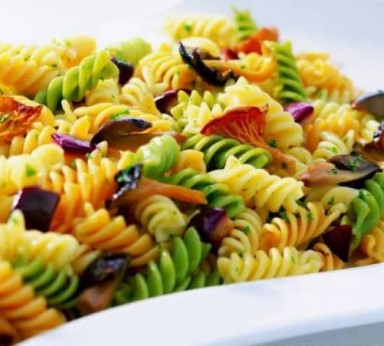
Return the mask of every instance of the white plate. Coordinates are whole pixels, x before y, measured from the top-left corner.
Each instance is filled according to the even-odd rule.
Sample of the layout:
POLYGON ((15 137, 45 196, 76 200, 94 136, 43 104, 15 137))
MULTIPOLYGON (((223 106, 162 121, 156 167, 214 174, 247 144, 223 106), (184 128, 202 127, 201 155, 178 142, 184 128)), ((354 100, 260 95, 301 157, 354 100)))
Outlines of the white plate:
MULTIPOLYGON (((148 300, 116 308, 72 322, 61 328, 24 342, 23 346, 100 345, 187 345, 192 344, 227 345, 256 344, 306 334, 384 321, 384 301, 382 294, 384 283, 384 265, 366 267, 335 272, 272 280, 191 291, 148 300)), ((211 1, 190 0, 168 9, 156 10, 157 1, 142 1, 133 3, 128 1, 109 0, 106 4, 90 4, 75 0, 45 3, 41 7, 38 2, 23 1, 7 2, 0 23, 3 40, 40 41, 53 36, 61 36, 80 32, 92 34, 104 42, 113 41, 126 37, 131 32, 142 33, 160 26, 159 21, 170 13, 228 13, 232 2, 239 8, 250 8, 260 24, 278 26, 284 38, 292 38, 295 49, 309 49, 327 51, 360 86, 367 89, 377 89, 383 87, 384 69, 382 63, 384 55, 384 3, 377 0, 323 0, 309 1, 305 0, 211 1), (145 15, 154 11, 157 15, 151 17, 149 22, 144 20, 145 15), (33 26, 24 24, 33 21, 33 26)))

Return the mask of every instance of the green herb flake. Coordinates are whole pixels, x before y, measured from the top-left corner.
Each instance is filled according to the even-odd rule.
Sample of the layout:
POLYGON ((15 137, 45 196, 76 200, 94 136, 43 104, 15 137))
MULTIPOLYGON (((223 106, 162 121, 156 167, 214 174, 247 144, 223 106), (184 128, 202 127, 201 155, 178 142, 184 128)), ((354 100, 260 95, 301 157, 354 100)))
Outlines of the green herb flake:
POLYGON ((249 235, 251 231, 251 229, 249 225, 246 226, 245 226, 242 228, 242 232, 246 234, 247 235, 249 235))
POLYGON ((295 256, 292 254, 291 253, 291 257, 290 260, 291 258, 291 263, 293 263, 293 265, 296 261, 295 256))
POLYGON ((314 219, 313 214, 311 211, 307 211, 307 212, 306 216, 308 221, 312 221, 314 219))
POLYGON ((193 28, 191 24, 185 23, 184 22, 183 27, 184 31, 188 33, 191 33, 192 32, 192 28, 193 28))
POLYGON ((338 169, 334 168, 333 168, 327 172, 332 175, 337 175, 339 173, 338 169))
POLYGON ((37 172, 36 171, 35 169, 27 164, 25 169, 25 173, 27 177, 31 177, 35 176, 37 172))
POLYGON ((268 145, 273 148, 276 148, 277 147, 277 143, 275 139, 272 139, 268 141, 268 145))
POLYGON ((89 159, 92 157, 92 153, 86 153, 85 156, 88 160, 89 159))
POLYGON ((110 119, 113 120, 115 120, 125 115, 129 115, 130 114, 130 110, 128 109, 112 114, 111 116, 110 114, 110 119))
POLYGON ((361 160, 362 159, 361 156, 356 156, 354 157, 346 163, 346 167, 351 171, 356 171, 358 164, 361 160))
POLYGON ((332 197, 330 197, 327 203, 330 207, 331 206, 334 205, 335 201, 335 199, 333 195, 332 197))
POLYGON ((4 113, 6 114, 1 114, 0 119, 0 123, 3 123, 9 120, 10 116, 8 113, 4 113))

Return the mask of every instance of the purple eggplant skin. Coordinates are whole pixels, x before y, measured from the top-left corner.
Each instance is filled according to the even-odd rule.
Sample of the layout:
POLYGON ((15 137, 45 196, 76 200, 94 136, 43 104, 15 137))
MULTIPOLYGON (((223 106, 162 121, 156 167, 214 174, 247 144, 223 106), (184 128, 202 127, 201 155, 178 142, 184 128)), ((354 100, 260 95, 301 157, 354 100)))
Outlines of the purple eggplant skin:
POLYGON ((130 263, 131 258, 129 254, 115 253, 104 254, 99 257, 92 262, 86 269, 82 276, 80 281, 80 285, 82 289, 107 282, 112 280, 119 279, 123 276, 130 263))
POLYGON ((118 59, 112 56, 111 61, 118 67, 119 71, 119 78, 118 82, 121 86, 125 84, 132 78, 134 71, 134 67, 130 64, 124 61, 118 59))
POLYGON ((51 136, 54 142, 60 146, 67 153, 80 154, 84 154, 91 153, 96 147, 96 146, 88 141, 78 139, 66 134, 53 133, 51 136))
POLYGON ((203 80, 209 84, 216 86, 224 86, 229 79, 234 77, 232 71, 226 74, 222 74, 214 69, 211 68, 206 65, 200 55, 197 49, 187 49, 180 41, 179 46, 179 53, 183 61, 194 69, 197 73, 203 80))
MULTIPOLYGON (((132 166, 131 166, 119 171, 115 176, 115 180, 118 186, 117 190, 114 194, 112 198, 112 202, 117 202, 121 198, 123 198, 124 194, 129 191, 136 189, 139 185, 141 178, 143 174, 143 164, 137 164, 132 166)), ((113 204, 119 204, 115 203, 113 204)))
POLYGON ((384 90, 378 90, 378 91, 367 93, 362 95, 355 99, 352 103, 352 108, 369 113, 379 118, 384 120, 384 90))
POLYGON ((133 117, 122 117, 117 119, 109 121, 102 126, 94 135, 91 140, 91 144, 95 145, 103 141, 111 142, 115 143, 119 143, 120 139, 124 143, 123 139, 133 133, 141 132, 152 127, 152 123, 142 119, 133 117))
POLYGON ((322 238, 323 238, 325 244, 329 247, 332 252, 340 258, 343 262, 348 262, 349 258, 350 250, 353 237, 352 226, 348 225, 336 225, 329 231, 323 234, 322 238))
POLYGON ((39 230, 43 232, 48 232, 55 211, 59 202, 60 198, 59 194, 49 191, 43 190, 38 187, 27 187, 22 189, 16 197, 13 206, 13 210, 19 210, 23 213, 25 220, 25 225, 27 230, 39 230))
POLYGON ((372 178, 374 174, 381 171, 381 168, 377 164, 370 161, 364 160, 361 156, 347 155, 335 155, 331 159, 327 161, 334 164, 337 170, 338 175, 344 174, 346 177, 345 182, 340 183, 339 185, 344 186, 348 186, 354 188, 363 188, 365 180, 372 178))
POLYGON ((191 91, 192 90, 184 89, 179 89, 177 90, 171 90, 167 91, 161 95, 157 96, 155 99, 156 108, 162 113, 166 113, 169 114, 171 109, 172 108, 177 104, 179 91, 183 91, 190 95, 191 91))
POLYGON ((203 241, 214 243, 218 242, 227 236, 230 230, 233 226, 228 217, 225 210, 221 208, 215 208, 204 206, 200 208, 200 212, 192 217, 189 223, 188 227, 191 226, 195 228, 199 233, 203 241))
POLYGON ((312 116, 314 112, 314 108, 311 104, 303 102, 296 102, 288 104, 284 107, 284 110, 292 114, 293 118, 294 118, 295 122, 302 124, 312 116))

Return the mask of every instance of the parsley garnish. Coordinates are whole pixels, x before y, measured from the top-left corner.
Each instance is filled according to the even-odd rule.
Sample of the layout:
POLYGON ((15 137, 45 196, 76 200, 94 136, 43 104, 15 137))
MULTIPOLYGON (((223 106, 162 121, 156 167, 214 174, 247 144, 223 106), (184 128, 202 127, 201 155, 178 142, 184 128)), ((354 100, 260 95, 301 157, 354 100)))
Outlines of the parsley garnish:
POLYGON ((277 143, 275 139, 272 139, 268 141, 268 145, 273 148, 276 148, 277 147, 277 143))
POLYGON ((33 177, 37 173, 35 169, 27 164, 25 169, 25 173, 27 177, 33 177))
POLYGON ((329 206, 330 206, 334 205, 335 201, 335 199, 333 195, 331 198, 330 197, 327 203, 329 206))
POLYGON ((339 171, 337 170, 339 169, 333 168, 332 169, 328 171, 328 173, 333 175, 337 175, 339 171))
POLYGON ((130 110, 128 109, 112 114, 111 116, 110 114, 110 119, 113 120, 114 120, 124 115, 128 115, 130 112, 130 110))
POLYGON ((4 123, 4 122, 8 121, 8 120, 10 117, 10 115, 6 113, 7 114, 2 114, 0 117, 0 123, 4 123))
POLYGON ((245 225, 242 229, 242 232, 246 234, 246 235, 250 234, 251 230, 250 226, 248 225, 246 227, 245 225))
POLYGON ((306 216, 308 221, 314 220, 313 219, 313 213, 311 211, 307 211, 307 212, 306 216))
POLYGON ((192 25, 187 23, 184 23, 183 27, 186 32, 189 33, 192 31, 192 25))
POLYGON ((351 171, 356 171, 357 167, 358 164, 361 159, 361 157, 360 156, 356 156, 354 157, 346 163, 346 167, 351 171))

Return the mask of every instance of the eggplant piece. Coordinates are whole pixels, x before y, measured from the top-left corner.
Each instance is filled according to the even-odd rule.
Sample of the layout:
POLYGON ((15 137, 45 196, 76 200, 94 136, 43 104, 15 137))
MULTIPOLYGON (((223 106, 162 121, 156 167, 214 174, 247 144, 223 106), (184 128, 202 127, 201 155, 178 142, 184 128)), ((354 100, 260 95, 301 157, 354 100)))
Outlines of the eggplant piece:
POLYGON ((207 66, 204 62, 202 58, 197 49, 186 48, 180 41, 179 46, 179 52, 182 59, 185 63, 192 67, 203 80, 209 84, 216 86, 224 86, 229 79, 234 77, 232 70, 227 73, 222 74, 214 69, 207 66))
POLYGON ((49 230, 52 219, 60 199, 59 194, 49 191, 40 189, 39 187, 27 187, 22 189, 16 197, 13 206, 13 210, 19 210, 24 214, 26 229, 34 229, 44 232, 48 232, 49 230))
POLYGON ((340 258, 343 262, 348 262, 349 258, 350 250, 353 237, 352 227, 349 225, 336 225, 329 231, 323 234, 322 238, 323 238, 325 244, 329 247, 332 252, 340 258))
POLYGON ((290 113, 293 117, 295 121, 296 122, 302 125, 303 125, 311 119, 314 113, 314 108, 311 104, 303 102, 296 102, 285 105, 284 110, 290 113))
POLYGON ((65 134, 54 133, 51 136, 55 143, 59 145, 66 153, 79 154, 84 154, 91 153, 96 147, 96 146, 88 141, 83 140, 75 138, 69 135, 65 134))
POLYGON ((380 119, 384 119, 384 90, 378 90, 378 91, 367 93, 360 96, 352 102, 352 108, 369 113, 376 116, 380 119))
POLYGON ((112 57, 111 60, 117 67, 119 71, 119 79, 118 81, 119 85, 123 85, 127 83, 132 77, 134 72, 134 68, 131 64, 126 62, 122 60, 117 59, 116 57, 112 57))
POLYGON ((187 227, 193 226, 197 230, 201 236, 202 240, 207 241, 213 243, 218 243, 227 236, 228 236, 231 230, 233 230, 233 225, 230 219, 229 219, 225 210, 221 208, 214 208, 205 206, 200 208, 200 210, 197 214, 192 217, 187 227))
POLYGON ((177 104, 179 91, 183 91, 190 95, 191 91, 187 89, 179 89, 177 90, 170 90, 155 98, 155 103, 157 108, 161 113, 165 113, 169 114, 172 107, 173 107, 177 104))

